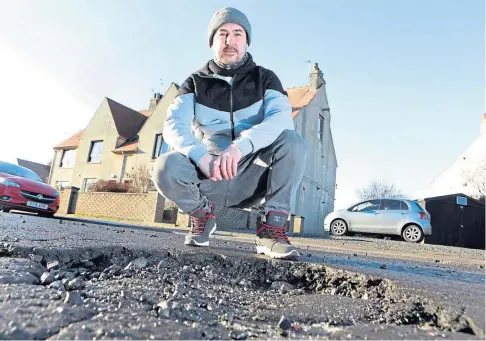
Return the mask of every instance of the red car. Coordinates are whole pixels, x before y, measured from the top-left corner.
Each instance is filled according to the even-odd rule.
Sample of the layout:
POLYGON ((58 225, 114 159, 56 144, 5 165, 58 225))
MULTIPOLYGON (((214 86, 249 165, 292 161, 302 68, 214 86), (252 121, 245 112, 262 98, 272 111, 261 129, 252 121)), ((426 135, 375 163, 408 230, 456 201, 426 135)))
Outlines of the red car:
POLYGON ((60 199, 59 192, 48 185, 35 173, 29 169, 10 163, 0 161, 0 207, 5 212, 9 212, 11 209, 38 213, 39 216, 47 217, 51 217, 58 211, 60 199))

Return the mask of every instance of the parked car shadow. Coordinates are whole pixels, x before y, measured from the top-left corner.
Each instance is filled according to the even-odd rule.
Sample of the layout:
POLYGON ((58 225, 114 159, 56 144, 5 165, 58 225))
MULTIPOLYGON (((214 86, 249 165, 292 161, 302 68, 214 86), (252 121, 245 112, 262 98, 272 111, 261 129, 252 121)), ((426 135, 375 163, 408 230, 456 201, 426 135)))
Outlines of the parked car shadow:
POLYGON ((370 242, 370 243, 374 241, 362 239, 350 238, 335 238, 331 237, 330 239, 335 240, 351 241, 360 242, 370 242))

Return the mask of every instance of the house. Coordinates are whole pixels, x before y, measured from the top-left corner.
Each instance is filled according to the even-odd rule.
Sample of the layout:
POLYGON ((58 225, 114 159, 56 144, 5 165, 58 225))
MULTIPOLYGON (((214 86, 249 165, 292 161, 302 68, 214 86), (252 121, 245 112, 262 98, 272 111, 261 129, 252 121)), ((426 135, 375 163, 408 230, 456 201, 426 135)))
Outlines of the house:
POLYGON ((46 182, 48 182, 48 180, 50 172, 51 167, 48 165, 38 163, 30 161, 17 158, 17 164, 20 166, 27 168, 31 170, 38 175, 46 182))
MULTIPOLYGON (((164 95, 156 94, 150 102, 149 110, 136 111, 108 98, 104 99, 88 126, 70 138, 54 147, 54 158, 50 180, 51 185, 61 188, 72 185, 85 191, 99 179, 121 181, 125 181, 129 173, 138 165, 145 165, 151 170, 157 156, 169 150, 161 134, 167 110, 177 93, 179 87, 173 83, 164 95)), ((308 142, 309 152, 304 178, 292 201, 292 214, 305 218, 305 234, 323 234, 322 224, 325 216, 334 210, 334 201, 337 163, 330 125, 330 112, 323 75, 316 63, 308 86, 287 89, 296 128, 308 142)))
POLYGON ((432 192, 436 195, 444 195, 456 193, 464 193, 476 198, 486 195, 486 113, 484 113, 480 125, 480 135, 451 165, 432 181, 432 192))
POLYGON ((92 184, 101 179, 123 182, 136 165, 142 164, 151 169, 158 155, 167 150, 160 133, 165 117, 167 109, 177 93, 178 88, 177 84, 171 84, 165 95, 157 94, 151 99, 149 110, 136 111, 116 102, 109 98, 105 98, 86 128, 54 147, 53 169, 50 180, 50 184, 58 188, 63 188, 67 186, 74 186, 86 191, 92 184))
POLYGON ((292 213, 297 216, 305 217, 304 233, 308 235, 318 235, 323 234, 323 222, 325 217, 334 210, 336 182, 337 160, 331 129, 331 117, 325 82, 322 72, 316 63, 310 75, 309 86, 286 89, 292 108, 292 115, 296 130, 304 137, 308 144, 308 155, 306 168, 303 180, 293 200, 292 213))

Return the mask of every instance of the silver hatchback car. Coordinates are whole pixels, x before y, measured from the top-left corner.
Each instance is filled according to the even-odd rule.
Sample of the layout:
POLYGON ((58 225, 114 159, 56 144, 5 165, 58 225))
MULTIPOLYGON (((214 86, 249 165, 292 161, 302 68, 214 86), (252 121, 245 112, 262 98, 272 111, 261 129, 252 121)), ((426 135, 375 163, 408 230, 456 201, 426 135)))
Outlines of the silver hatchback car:
POLYGON ((416 243, 423 241, 425 235, 432 235, 432 227, 430 223, 430 214, 416 201, 412 200, 390 199, 375 199, 361 202, 352 206, 349 208, 333 212, 326 216, 324 223, 324 230, 329 231, 334 235, 340 236, 354 232, 402 236, 405 241, 416 243))

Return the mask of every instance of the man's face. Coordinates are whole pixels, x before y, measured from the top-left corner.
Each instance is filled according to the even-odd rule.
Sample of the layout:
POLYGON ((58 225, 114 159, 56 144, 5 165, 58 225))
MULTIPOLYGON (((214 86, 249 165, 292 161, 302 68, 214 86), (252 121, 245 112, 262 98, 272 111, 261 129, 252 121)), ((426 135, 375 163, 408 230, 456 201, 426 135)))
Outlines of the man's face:
POLYGON ((240 25, 232 23, 227 23, 218 28, 213 38, 212 48, 214 53, 218 60, 225 64, 229 65, 237 63, 242 59, 246 52, 248 47, 247 42, 246 32, 240 25))

